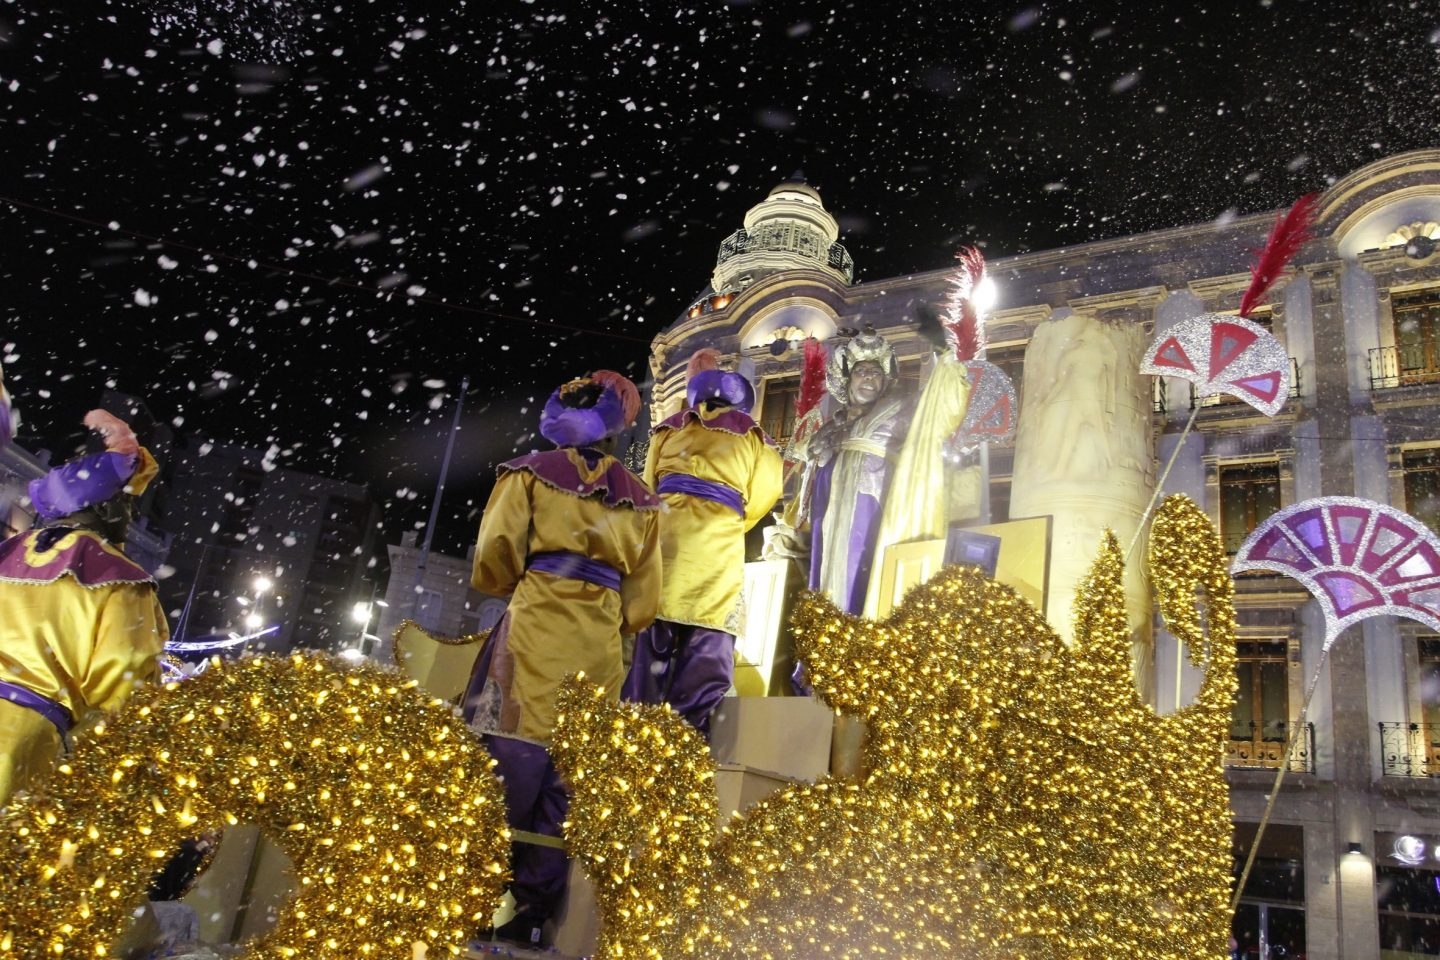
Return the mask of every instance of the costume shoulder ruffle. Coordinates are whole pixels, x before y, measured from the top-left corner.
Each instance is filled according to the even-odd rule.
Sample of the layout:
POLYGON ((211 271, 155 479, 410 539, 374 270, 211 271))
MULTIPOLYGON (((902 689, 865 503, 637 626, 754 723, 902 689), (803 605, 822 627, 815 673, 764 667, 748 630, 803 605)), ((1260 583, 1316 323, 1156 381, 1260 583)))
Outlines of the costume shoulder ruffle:
POLYGON ((504 462, 497 468, 500 475, 523 471, 531 473, 536 479, 559 492, 582 498, 599 495, 608 507, 627 507, 638 510, 659 510, 663 503, 643 482, 613 457, 601 456, 592 467, 579 452, 567 448, 533 453, 504 462))
POLYGON ((669 429, 679 429, 692 421, 697 422, 707 429, 717 430, 737 435, 743 435, 753 431, 768 445, 775 446, 774 442, 750 416, 738 410, 730 409, 707 416, 695 408, 688 408, 655 425, 653 432, 669 429))
POLYGON ((0 543, 0 581, 41 585, 54 582, 64 576, 71 576, 84 587, 93 588, 120 583, 155 584, 150 574, 118 550, 90 531, 77 529, 63 532, 52 530, 33 530, 0 543))

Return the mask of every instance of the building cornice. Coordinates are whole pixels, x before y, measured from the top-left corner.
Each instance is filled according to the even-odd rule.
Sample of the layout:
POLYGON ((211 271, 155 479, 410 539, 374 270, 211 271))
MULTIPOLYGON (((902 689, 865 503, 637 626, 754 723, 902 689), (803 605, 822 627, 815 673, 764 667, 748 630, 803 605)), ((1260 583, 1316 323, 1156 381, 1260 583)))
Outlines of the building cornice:
POLYGON ((1169 294, 1168 288, 1160 286, 1145 287, 1074 298, 1067 301, 1069 306, 1077 312, 1093 315, 1103 320, 1116 313, 1133 313, 1137 311, 1153 311, 1169 294))
MULTIPOLYGON (((1415 175, 1433 174, 1440 180, 1440 149, 1423 149, 1390 156, 1361 168, 1341 178, 1322 195, 1316 214, 1317 223, 1326 223, 1337 217, 1362 194, 1379 188, 1387 181, 1415 175)), ((1341 236, 1360 217, 1373 210, 1373 206, 1365 204, 1357 212, 1344 214, 1340 223, 1327 232, 1341 236)), ((1392 201, 1405 192, 1401 190, 1384 190, 1385 196, 1382 200, 1392 201)), ((1440 183, 1436 188, 1424 192, 1431 195, 1440 191, 1440 183)))

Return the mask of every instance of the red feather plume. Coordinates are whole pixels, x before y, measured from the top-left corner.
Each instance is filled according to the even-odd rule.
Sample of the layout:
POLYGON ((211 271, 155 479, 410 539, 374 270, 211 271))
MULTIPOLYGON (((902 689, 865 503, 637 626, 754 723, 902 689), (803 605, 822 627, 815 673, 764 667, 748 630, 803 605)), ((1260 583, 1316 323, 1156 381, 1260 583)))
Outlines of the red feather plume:
POLYGON ((812 337, 806 340, 804 346, 802 373, 797 401, 796 414, 798 420, 819 404, 823 397, 825 388, 827 355, 824 346, 819 340, 812 337))
POLYGON ((951 291, 947 299, 945 314, 942 320, 947 339, 955 349, 957 359, 963 362, 973 359, 985 348, 984 328, 973 298, 986 273, 984 256, 977 247, 963 247, 955 253, 959 266, 951 282, 951 291))
POLYGON ((1318 194, 1308 194, 1298 199, 1288 212, 1278 217, 1263 249, 1258 252, 1256 262, 1252 269, 1252 281, 1240 302, 1239 315, 1245 318, 1252 309, 1263 303, 1270 289, 1279 278, 1286 266, 1303 245, 1311 238, 1311 228, 1318 203, 1318 194))

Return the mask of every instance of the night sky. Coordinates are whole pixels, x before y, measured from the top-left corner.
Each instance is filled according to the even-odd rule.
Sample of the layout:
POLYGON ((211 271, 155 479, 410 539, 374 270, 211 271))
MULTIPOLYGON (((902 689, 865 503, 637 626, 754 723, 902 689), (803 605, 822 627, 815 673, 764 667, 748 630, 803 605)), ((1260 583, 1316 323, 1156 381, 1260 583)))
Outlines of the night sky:
POLYGON ((80 441, 79 418, 107 386, 140 396, 180 434, 271 449, 274 464, 368 483, 385 509, 390 540, 427 517, 454 392, 465 374, 472 380, 436 546, 458 554, 471 537, 495 462, 530 449, 537 406, 559 381, 603 365, 644 378, 649 340, 705 287, 718 244, 769 189, 798 169, 821 191, 864 280, 946 267, 957 244, 978 242, 994 257, 1281 207, 1374 159, 1440 142, 1440 2, 1248 1, 1201 4, 721 3, 364 2, 253 0, 118 2, 0 0, 0 203, 3 366, 23 419, 19 442, 67 454, 80 441))

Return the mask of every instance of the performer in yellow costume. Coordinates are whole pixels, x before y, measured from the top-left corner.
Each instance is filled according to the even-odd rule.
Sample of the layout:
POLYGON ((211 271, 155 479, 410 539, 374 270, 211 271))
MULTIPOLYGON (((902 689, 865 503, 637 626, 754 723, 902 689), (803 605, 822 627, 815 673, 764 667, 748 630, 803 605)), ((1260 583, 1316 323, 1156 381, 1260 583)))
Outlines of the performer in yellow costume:
POLYGON ((151 576, 122 553, 132 497, 142 492, 157 470, 154 461, 123 422, 103 411, 92 411, 84 422, 104 437, 107 449, 66 463, 30 484, 29 492, 41 526, 0 543, 0 805, 49 771, 60 754, 71 728, 119 705, 137 683, 159 680, 158 659, 169 633, 151 576))
POLYGON ((708 738, 711 714, 733 683, 735 636, 740 632, 746 534, 781 496, 782 461, 773 443, 748 414, 754 402, 754 389, 742 374, 716 369, 717 351, 707 347, 690 359, 686 409, 660 423, 653 432, 644 477, 667 504, 659 525, 665 576, 659 616, 654 624, 637 636, 634 658, 624 691, 625 699, 654 703, 666 702, 708 738))
MULTIPOLYGON (((542 412, 540 433, 559 447, 505 462, 482 518, 471 580, 476 590, 511 599, 506 613, 491 633, 478 660, 463 704, 467 723, 482 733, 505 786, 510 825, 516 829, 560 837, 569 801, 546 749, 555 720, 555 689, 566 675, 581 671, 617 699, 624 676, 622 636, 642 630, 656 617, 661 591, 661 559, 658 541, 659 499, 609 452, 615 437, 632 422, 639 408, 638 390, 626 377, 602 370, 590 377, 572 381, 555 390, 542 412)), ((517 843, 513 850, 515 918, 494 933, 503 939, 541 945, 544 926, 565 892, 567 860, 562 850, 517 843)))

